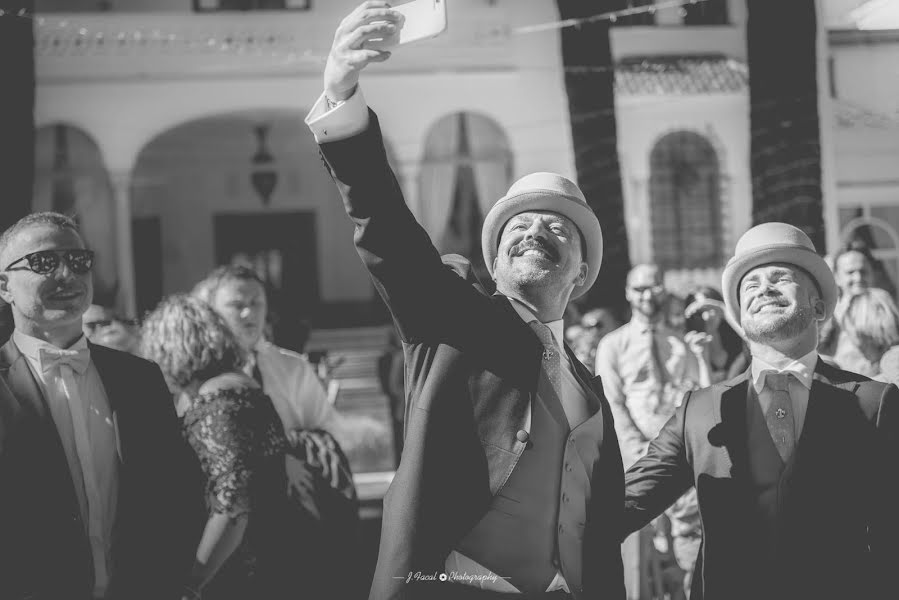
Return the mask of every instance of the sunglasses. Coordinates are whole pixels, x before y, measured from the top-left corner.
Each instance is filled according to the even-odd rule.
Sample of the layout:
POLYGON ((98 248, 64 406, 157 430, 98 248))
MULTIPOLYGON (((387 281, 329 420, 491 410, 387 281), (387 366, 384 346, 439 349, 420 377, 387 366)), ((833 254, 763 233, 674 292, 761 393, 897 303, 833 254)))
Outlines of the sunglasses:
POLYGON ((90 250, 80 249, 72 250, 43 250, 28 254, 10 263, 4 270, 6 271, 27 269, 39 275, 47 275, 54 272, 63 261, 74 274, 81 275, 88 273, 93 266, 94 252, 90 250), (15 267, 21 262, 27 262, 27 266, 15 267))

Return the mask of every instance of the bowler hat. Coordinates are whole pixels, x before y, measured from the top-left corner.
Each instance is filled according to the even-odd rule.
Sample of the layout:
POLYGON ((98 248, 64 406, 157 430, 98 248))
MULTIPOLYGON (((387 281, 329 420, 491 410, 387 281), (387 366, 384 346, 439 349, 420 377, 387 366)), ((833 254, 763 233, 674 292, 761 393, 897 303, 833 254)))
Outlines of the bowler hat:
POLYGON ((514 183, 505 195, 496 202, 486 216, 482 230, 482 253, 489 273, 493 277, 493 264, 496 257, 501 233, 510 218, 519 213, 533 211, 548 211, 563 215, 575 224, 583 237, 582 257, 588 268, 587 276, 583 285, 574 289, 571 299, 577 298, 588 291, 598 277, 603 253, 603 239, 600 224, 594 212, 588 205, 582 192, 575 183, 557 173, 537 172, 523 177, 514 183))
POLYGON ((753 269, 759 266, 772 263, 784 263, 796 266, 807 272, 815 282, 824 300, 826 319, 832 316, 837 300, 837 288, 832 271, 822 257, 818 255, 811 240, 803 231, 792 225, 778 222, 768 222, 756 226, 745 232, 736 245, 735 254, 728 262, 722 274, 722 287, 726 308, 732 324, 740 324, 739 286, 744 276, 753 269))

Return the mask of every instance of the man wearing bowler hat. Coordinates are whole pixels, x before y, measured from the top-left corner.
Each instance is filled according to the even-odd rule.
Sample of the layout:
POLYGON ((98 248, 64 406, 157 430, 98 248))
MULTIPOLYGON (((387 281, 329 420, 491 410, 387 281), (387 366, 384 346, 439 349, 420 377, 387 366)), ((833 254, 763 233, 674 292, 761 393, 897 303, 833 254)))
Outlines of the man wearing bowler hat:
POLYGON ((625 533, 639 529, 695 484, 703 527, 703 544, 693 581, 693 596, 707 600, 883 598, 896 591, 894 582, 887 588, 899 559, 899 389, 830 366, 817 358, 817 322, 831 318, 838 294, 832 273, 803 231, 784 223, 764 223, 751 229, 741 237, 721 277, 726 309, 745 335, 752 357, 750 368, 735 379, 686 394, 680 407, 651 444, 648 453, 626 472, 625 533))
POLYGON ((598 379, 594 379, 563 342, 562 315, 570 299, 586 292, 596 279, 602 258, 602 235, 599 222, 576 184, 555 173, 535 173, 518 180, 487 214, 482 231, 482 255, 498 291, 489 296, 473 275, 470 262, 457 255, 441 257, 406 205, 386 159, 377 117, 367 108, 357 84, 360 70, 370 62, 384 60, 389 53, 365 49, 366 40, 389 35, 402 25, 402 17, 383 2, 366 2, 349 15, 338 28, 325 72, 325 91, 307 119, 355 226, 355 243, 392 315, 404 347, 406 370, 405 442, 402 459, 385 500, 380 553, 369 598, 375 600, 401 598, 454 599, 544 598, 623 599, 624 591, 618 534, 623 507, 623 469, 611 414, 598 379))

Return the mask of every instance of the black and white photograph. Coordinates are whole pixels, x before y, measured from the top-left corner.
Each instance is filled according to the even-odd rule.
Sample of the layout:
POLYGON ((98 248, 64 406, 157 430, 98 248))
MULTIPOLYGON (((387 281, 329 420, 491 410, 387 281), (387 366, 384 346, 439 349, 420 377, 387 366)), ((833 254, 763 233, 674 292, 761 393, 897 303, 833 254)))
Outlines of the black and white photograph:
POLYGON ((0 0, 0 552, 0 600, 875 600, 899 597, 899 27, 899 0, 0 0))

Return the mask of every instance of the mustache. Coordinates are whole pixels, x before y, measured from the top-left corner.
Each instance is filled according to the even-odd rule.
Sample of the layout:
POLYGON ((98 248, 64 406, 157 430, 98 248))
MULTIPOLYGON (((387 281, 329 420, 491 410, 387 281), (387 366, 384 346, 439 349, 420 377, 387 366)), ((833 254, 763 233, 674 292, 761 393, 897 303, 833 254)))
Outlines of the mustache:
POLYGON ((538 238, 534 238, 532 239, 526 240, 516 245, 511 248, 511 256, 520 256, 526 252, 526 251, 535 249, 540 250, 547 254, 551 260, 555 261, 559 259, 558 251, 546 242, 538 238))
POLYGON ((773 305, 783 307, 789 306, 789 302, 781 296, 764 296, 752 302, 753 312, 757 312, 762 308, 769 305, 773 305))

